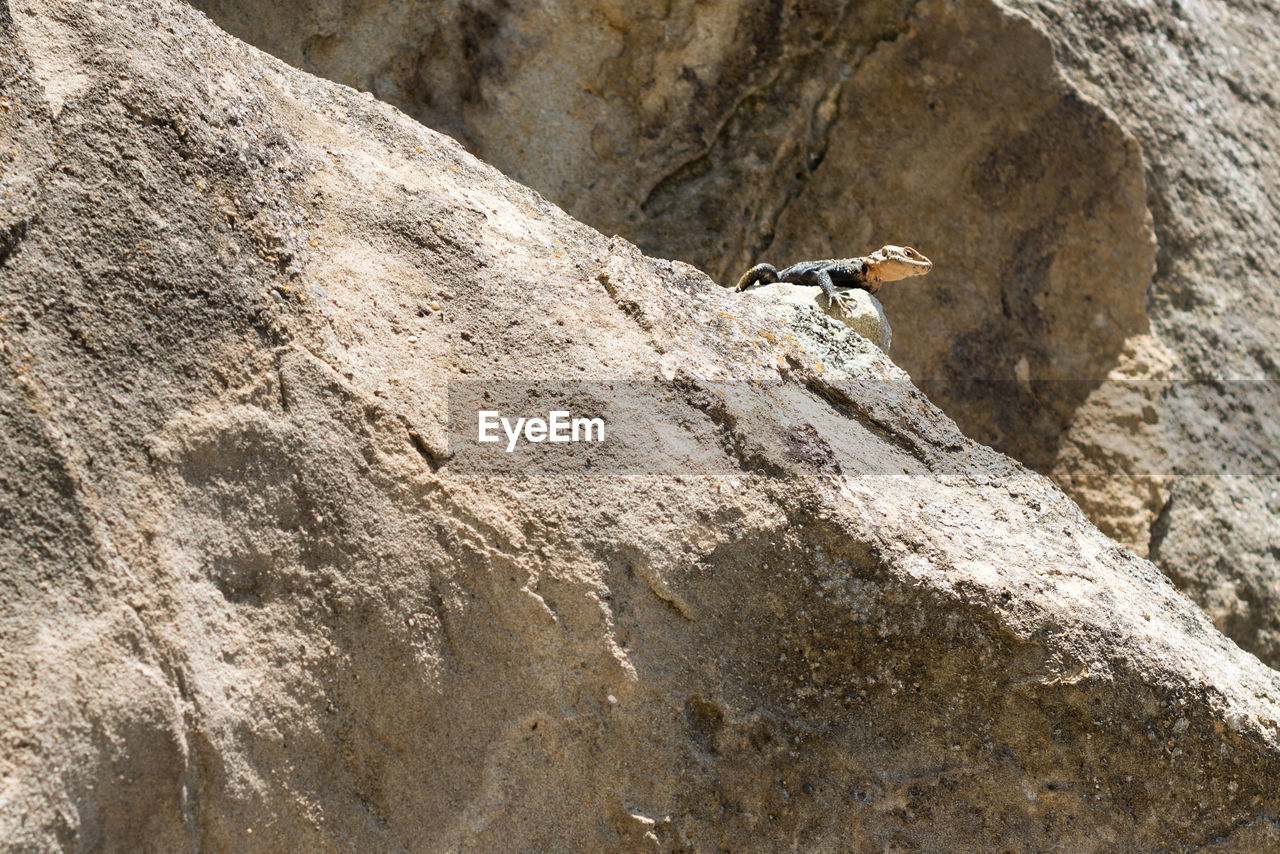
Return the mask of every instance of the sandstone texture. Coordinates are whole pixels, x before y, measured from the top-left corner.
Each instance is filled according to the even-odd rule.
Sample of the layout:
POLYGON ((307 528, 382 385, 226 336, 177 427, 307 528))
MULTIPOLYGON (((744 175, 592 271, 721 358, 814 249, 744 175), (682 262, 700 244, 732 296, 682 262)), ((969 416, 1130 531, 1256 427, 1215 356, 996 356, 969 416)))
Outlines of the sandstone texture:
MULTIPOLYGON (((295 70, 229 36, 174 0, 0 2, 0 832, 5 851, 722 851, 1265 850, 1280 843, 1280 676, 1226 638, 1157 568, 1102 535, 1052 482, 964 435, 873 345, 856 335, 831 336, 816 312, 782 320, 767 303, 728 292, 689 264, 651 259, 622 238, 607 238, 381 101, 295 70), (565 471, 486 464, 450 415, 459 397, 545 383, 570 389, 623 434, 565 471)), ((1161 550, 1226 510, 1202 500, 1203 519, 1162 516, 1161 550)), ((1123 177, 1135 149, 1095 107, 1078 107, 1118 142, 1111 165, 1123 177)), ((1026 24, 992 14, 993 23, 1041 47, 1026 24)), ((786 74, 787 63, 751 62, 750 74, 786 74)), ((1134 253, 1150 251, 1138 216, 1134 253)))
POLYGON ((881 295, 899 334, 894 358, 968 434, 1053 477, 1103 530, 1179 579, 1212 576, 1228 599, 1199 599, 1222 629, 1275 666, 1280 614, 1259 604, 1280 598, 1280 523, 1272 497, 1280 487, 1276 350, 1280 343, 1280 104, 1280 23, 1273 3, 1219 0, 879 2, 605 2, 296 0, 268 7, 242 0, 191 0, 229 30, 305 69, 371 92, 441 131, 602 231, 620 233, 651 254, 685 260, 730 283, 751 263, 860 254, 884 242, 911 243, 937 262, 929 278, 889 286, 881 295), (1194 523, 1208 489, 1216 527, 1232 526, 1242 537, 1221 537, 1194 523))

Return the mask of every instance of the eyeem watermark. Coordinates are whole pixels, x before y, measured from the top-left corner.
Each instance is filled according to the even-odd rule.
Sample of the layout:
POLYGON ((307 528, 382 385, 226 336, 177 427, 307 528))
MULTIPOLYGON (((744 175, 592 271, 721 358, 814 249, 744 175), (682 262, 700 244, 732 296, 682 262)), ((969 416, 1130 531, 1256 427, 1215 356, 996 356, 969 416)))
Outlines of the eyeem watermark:
MULTIPOLYGON (((842 471, 846 476, 904 475, 900 455, 876 450, 877 430, 868 431, 864 420, 905 435, 928 430, 919 441, 955 443, 954 427, 923 405, 924 398, 905 376, 876 380, 858 376, 835 394, 796 381, 754 382, 650 378, 568 380, 556 377, 465 377, 449 381, 444 463, 456 472, 492 475, 632 475, 737 474, 778 460, 779 471, 842 471)), ((1155 450, 1149 454, 1107 450, 1070 468, 1054 468, 1056 477, 1238 475, 1280 478, 1280 381, 1010 380, 954 379, 924 385, 986 405, 990 424, 978 419, 978 428, 1016 437, 1044 461, 1090 396, 1104 384, 1123 405, 1118 414, 1132 413, 1142 440, 1155 450)), ((972 463, 966 453, 937 453, 930 461, 930 474, 968 474, 972 463)), ((1121 426, 1114 435, 1123 439, 1134 428, 1121 426)))
POLYGON ((601 418, 573 418, 568 410, 551 410, 546 419, 538 417, 518 418, 513 423, 496 410, 480 410, 478 414, 477 443, 496 443, 501 440, 498 432, 499 426, 507 439, 506 451, 510 453, 514 451, 523 434, 524 441, 531 443, 547 442, 552 443, 601 442, 605 439, 605 421, 601 418))

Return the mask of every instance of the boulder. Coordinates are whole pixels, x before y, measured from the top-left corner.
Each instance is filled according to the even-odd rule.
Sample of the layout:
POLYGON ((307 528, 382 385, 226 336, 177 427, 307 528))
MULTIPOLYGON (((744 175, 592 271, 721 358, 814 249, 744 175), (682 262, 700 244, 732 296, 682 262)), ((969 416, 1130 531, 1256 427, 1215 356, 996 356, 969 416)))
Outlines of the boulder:
MULTIPOLYGON (((911 243, 938 263, 929 278, 883 297, 899 333, 894 358, 969 435, 1054 478, 1104 531, 1141 555, 1154 554, 1172 578, 1218 575, 1254 603, 1277 598, 1279 518, 1264 499, 1213 523, 1247 527, 1236 546, 1180 525, 1198 513, 1197 497, 1216 482, 1212 507, 1227 507, 1235 486, 1203 478, 1229 474, 1263 497, 1280 488, 1280 440, 1265 412, 1275 399, 1280 313, 1272 271, 1280 268, 1280 208, 1266 189, 1277 185, 1280 28, 1269 8, 1220 0, 1188 4, 1067 4, 1038 0, 772 4, 754 0, 618 3, 293 0, 268 6, 244 0, 191 0, 233 32, 303 68, 375 94, 447 134, 594 227, 626 237, 650 253, 691 262, 726 284, 757 260, 859 256, 884 243, 911 243), (1232 575, 1240 543, 1259 572, 1232 575)), ((1273 665, 1280 661, 1245 619, 1223 617, 1218 624, 1273 665)), ((1280 632, 1280 615, 1262 608, 1259 624, 1280 632)))

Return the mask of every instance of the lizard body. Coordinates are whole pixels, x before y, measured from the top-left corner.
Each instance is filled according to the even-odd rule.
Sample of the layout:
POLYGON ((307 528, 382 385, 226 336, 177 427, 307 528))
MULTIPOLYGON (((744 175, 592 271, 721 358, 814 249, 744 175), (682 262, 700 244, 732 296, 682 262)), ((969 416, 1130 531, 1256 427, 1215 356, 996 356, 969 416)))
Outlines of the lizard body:
POLYGON ((820 287, 831 303, 844 308, 844 301, 840 292, 858 288, 875 294, 883 283, 924 275, 932 269, 932 262, 913 248, 887 245, 870 255, 856 258, 819 260, 796 263, 780 271, 768 264, 756 264, 740 278, 735 290, 742 291, 759 285, 779 282, 820 287))

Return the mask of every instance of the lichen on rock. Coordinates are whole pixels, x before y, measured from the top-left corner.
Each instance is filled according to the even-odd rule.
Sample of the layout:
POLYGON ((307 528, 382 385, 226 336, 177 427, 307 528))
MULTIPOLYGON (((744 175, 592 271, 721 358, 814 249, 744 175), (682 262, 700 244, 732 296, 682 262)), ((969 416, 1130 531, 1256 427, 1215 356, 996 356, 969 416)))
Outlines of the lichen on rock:
MULTIPOLYGON (((885 353, 889 352, 892 340, 892 329, 880 303, 875 297, 866 291, 854 289, 844 295, 846 304, 844 308, 831 304, 819 289, 785 283, 776 283, 748 289, 743 294, 771 301, 781 310, 793 315, 797 312, 787 310, 793 307, 813 308, 870 341, 885 353)), ((832 330, 839 335, 839 328, 827 326, 830 335, 832 330)))

